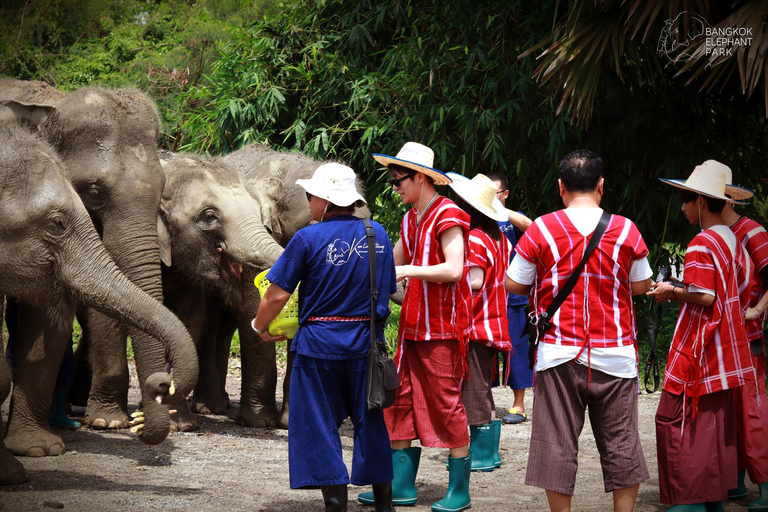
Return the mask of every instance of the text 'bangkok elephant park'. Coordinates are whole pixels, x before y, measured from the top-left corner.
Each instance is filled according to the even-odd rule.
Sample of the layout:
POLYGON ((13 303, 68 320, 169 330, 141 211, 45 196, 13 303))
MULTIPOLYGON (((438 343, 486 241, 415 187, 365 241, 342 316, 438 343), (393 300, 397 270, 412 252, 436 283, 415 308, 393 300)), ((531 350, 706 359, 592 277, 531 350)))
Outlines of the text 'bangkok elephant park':
POLYGON ((417 2, 410 0, 9 0, 0 5, 0 435, 0 510, 357 511, 529 511, 768 512, 768 406, 765 335, 768 292, 768 1, 512 0, 417 2))

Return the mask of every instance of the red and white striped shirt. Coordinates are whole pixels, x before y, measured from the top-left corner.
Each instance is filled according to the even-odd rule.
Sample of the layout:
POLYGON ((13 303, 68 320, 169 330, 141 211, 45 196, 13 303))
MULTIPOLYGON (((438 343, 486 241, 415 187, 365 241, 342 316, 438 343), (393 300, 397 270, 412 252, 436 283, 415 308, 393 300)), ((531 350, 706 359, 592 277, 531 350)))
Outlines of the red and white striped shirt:
POLYGON ((714 292, 715 301, 711 306, 705 307, 682 301, 681 307, 668 357, 663 389, 674 394, 684 393, 695 398, 703 394, 708 394, 741 386, 750 380, 755 380, 741 303, 747 297, 740 297, 740 289, 747 295, 751 263, 735 236, 725 225, 717 225, 696 235, 687 247, 683 277, 685 284, 714 292))
POLYGON ((470 217, 452 201, 441 195, 424 213, 417 227, 416 208, 409 210, 402 221, 400 235, 407 263, 417 266, 431 266, 444 263, 445 259, 440 241, 440 235, 451 227, 457 226, 461 228, 464 238, 464 274, 458 283, 429 282, 413 278, 408 279, 401 312, 399 337, 415 341, 434 340, 468 340, 471 324, 471 290, 469 282, 467 249, 470 217))
MULTIPOLYGON (((635 320, 631 290, 630 272, 635 261, 647 257, 648 250, 634 222, 618 215, 613 215, 600 241, 588 260, 576 285, 552 319, 552 327, 542 339, 546 343, 568 346, 585 346, 604 348, 632 345, 636 342, 635 320)), ((582 259, 592 233, 585 237, 573 224, 563 209, 538 218, 527 230, 515 248, 519 256, 537 266, 537 277, 531 300, 531 308, 541 314, 546 310, 582 259)))
POLYGON ((499 243, 481 229, 475 228, 469 233, 469 267, 480 267, 484 273, 484 281, 481 288, 472 291, 472 303, 473 319, 470 340, 475 341, 492 348, 506 352, 511 350, 507 312, 507 293, 504 288, 506 267, 512 246, 508 239, 502 235, 499 243))
MULTIPOLYGON (((749 302, 749 307, 754 307, 767 290, 759 273, 768 266, 768 233, 764 227, 752 219, 742 216, 731 228, 736 237, 745 249, 753 264, 754 278, 753 290, 749 302)), ((768 315, 768 311, 762 314, 757 320, 747 321, 748 340, 762 339, 763 335, 763 326, 768 315)))

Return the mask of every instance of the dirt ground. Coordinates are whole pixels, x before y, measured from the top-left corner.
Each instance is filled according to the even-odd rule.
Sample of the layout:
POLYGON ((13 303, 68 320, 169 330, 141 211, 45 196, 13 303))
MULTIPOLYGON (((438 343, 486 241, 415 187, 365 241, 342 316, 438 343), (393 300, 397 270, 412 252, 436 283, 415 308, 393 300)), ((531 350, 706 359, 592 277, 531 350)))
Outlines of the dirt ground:
MULTIPOLYGON (((320 490, 290 490, 288 481, 287 431, 246 428, 235 425, 239 394, 239 366, 234 359, 227 384, 233 404, 227 416, 199 416, 200 429, 196 432, 172 434, 157 447, 141 444, 128 430, 108 432, 82 428, 77 431, 55 430, 66 442, 67 452, 58 457, 20 458, 30 474, 29 482, 4 487, 0 488, 0 508, 4 511, 28 511, 58 508, 74 511, 109 510, 250 511, 302 511, 323 509, 320 490)), ((547 510, 544 491, 523 484, 532 424, 528 422, 520 425, 504 425, 502 429, 501 454, 503 465, 491 473, 472 473, 470 483, 473 511, 547 510)), ((604 491, 598 455, 588 423, 580 438, 579 470, 572 510, 608 511, 612 509, 612 497, 604 491)), ((658 504, 658 480, 655 445, 654 416, 659 397, 658 393, 639 397, 641 437, 652 479, 641 485, 636 511, 660 511, 668 508, 658 504)), ((423 452, 416 485, 420 497, 416 506, 398 508, 418 512, 430 510, 430 504, 442 498, 447 485, 446 450, 427 448, 423 452)), ((511 391, 496 388, 494 394, 500 417, 512 401, 511 391)), ((348 466, 351 459, 352 431, 347 421, 340 430, 348 466)), ((726 511, 743 510, 758 494, 756 486, 749 484, 748 500, 726 504, 726 511)), ((360 488, 350 487, 350 511, 372 511, 372 507, 363 507, 355 500, 360 488)), ((135 374, 129 400, 133 411, 138 401, 135 374)), ((532 409, 532 396, 527 392, 526 407, 532 409)), ((3 417, 7 419, 8 401, 2 407, 3 417)), ((75 407, 75 418, 84 410, 75 407)))

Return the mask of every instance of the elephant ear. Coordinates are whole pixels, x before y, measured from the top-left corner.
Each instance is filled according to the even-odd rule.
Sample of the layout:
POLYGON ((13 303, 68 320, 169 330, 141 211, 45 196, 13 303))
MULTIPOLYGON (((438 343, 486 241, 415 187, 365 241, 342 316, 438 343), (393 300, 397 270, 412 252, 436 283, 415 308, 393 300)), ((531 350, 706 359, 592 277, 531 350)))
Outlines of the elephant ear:
POLYGON ((168 267, 171 267, 172 263, 171 252, 171 238, 166 224, 165 217, 161 212, 158 216, 157 221, 158 239, 160 251, 160 257, 163 264, 168 267))
POLYGON ((5 100, 0 102, 0 106, 4 106, 10 110, 20 125, 26 127, 32 127, 35 132, 39 131, 39 126, 56 108, 52 105, 27 103, 14 100, 5 100))
POLYGON ((249 183, 248 190, 260 205, 262 222, 265 227, 270 231, 272 235, 278 242, 282 242, 283 230, 278 213, 278 205, 281 192, 285 185, 282 176, 282 170, 279 162, 271 162, 269 166, 268 176, 250 180, 254 183, 249 183))

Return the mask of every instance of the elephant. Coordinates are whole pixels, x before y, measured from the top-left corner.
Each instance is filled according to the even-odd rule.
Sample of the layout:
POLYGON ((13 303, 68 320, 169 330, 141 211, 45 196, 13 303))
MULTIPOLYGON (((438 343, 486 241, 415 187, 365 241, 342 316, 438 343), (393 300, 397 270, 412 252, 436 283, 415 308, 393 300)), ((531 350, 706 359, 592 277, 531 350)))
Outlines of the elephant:
MULTIPOLYGON (((8 122, 0 127, 0 216, 3 220, 0 230, 0 294, 16 298, 21 304, 16 342, 13 390, 5 445, 12 454, 31 456, 58 455, 66 449, 63 441, 49 430, 46 419, 60 362, 69 339, 77 303, 87 305, 114 319, 159 340, 167 347, 193 347, 191 338, 179 320, 159 302, 128 279, 113 261, 101 240, 82 201, 64 171, 64 164, 52 146, 8 122)), ((159 370, 147 376, 142 385, 142 406, 145 422, 137 431, 140 441, 155 445, 165 439, 170 429, 169 408, 175 386, 179 394, 189 393, 197 379, 197 359, 194 350, 189 353, 176 349, 168 351, 159 370)), ((0 383, 4 382, 5 367, 0 363, 0 383)), ((0 386, 0 396, 6 390, 0 386)))
MULTIPOLYGON (((248 192, 237 172, 217 159, 162 152, 160 158, 166 177, 160 208, 163 229, 160 229, 160 251, 163 264, 163 292, 166 306, 179 316, 190 332, 197 345, 201 371, 192 402, 193 411, 205 414, 224 414, 229 406, 229 399, 225 389, 230 343, 235 329, 249 330, 248 324, 255 314, 255 306, 244 301, 249 289, 254 289, 252 277, 246 282, 243 277, 272 266, 283 251, 262 224, 258 204, 248 192)), ((241 343, 244 383, 265 378, 258 356, 266 342, 241 343)), ((238 421, 251 415, 263 415, 261 410, 249 411, 248 384, 244 389, 238 421)))
MULTIPOLYGON (((41 138, 51 144, 63 162, 66 175, 82 200, 108 252, 125 275, 140 288, 158 301, 162 301, 162 283, 158 236, 158 212, 164 177, 158 157, 156 140, 159 130, 158 114, 155 106, 141 91, 125 89, 84 88, 65 94, 43 83, 31 81, 0 80, 0 102, 11 108, 20 121, 37 132, 41 138)), ((193 360, 194 346, 169 346, 128 325, 116 321, 91 307, 79 307, 77 315, 83 329, 83 335, 76 354, 77 375, 70 394, 74 404, 86 405, 85 422, 94 428, 122 428, 128 425, 127 396, 129 379, 126 356, 127 335, 131 337, 140 383, 144 384, 149 375, 164 370, 166 352, 178 363, 193 360)), ((185 402, 180 402, 172 418, 172 430, 190 430, 195 424, 185 402)))
MULTIPOLYGON (((296 179, 309 179, 317 167, 323 163, 299 153, 278 152, 265 145, 253 144, 226 155, 222 160, 240 172, 247 189, 258 202, 262 224, 280 245, 285 246, 299 229, 308 225, 311 219, 304 189, 296 185, 296 179)), ((246 414, 241 413, 238 422, 250 426, 279 426, 287 429, 289 410, 289 386, 293 355, 289 346, 287 370, 283 386, 283 405, 279 416, 274 416, 277 412, 275 405, 276 369, 274 344, 264 344, 252 330, 249 321, 239 323, 241 346, 258 347, 258 354, 248 362, 256 362, 260 377, 246 380, 247 366, 243 361, 243 375, 242 402, 247 404, 246 414), (249 414, 254 410, 258 414, 249 414)), ((252 318, 258 308, 259 300, 258 292, 252 287, 247 287, 245 301, 252 318)), ((355 209, 355 215, 361 217, 371 216, 368 207, 355 209)), ((243 271, 247 274, 247 282, 252 281, 257 269, 248 268, 243 271)), ((357 189, 362 195, 364 191, 361 181, 357 179, 357 189)))
MULTIPOLYGON (((0 417, 0 485, 15 484, 22 483, 28 479, 28 473, 21 463, 12 454, 1 440, 5 438, 5 424, 0 417)), ((0 342, 0 404, 4 402, 10 392, 11 386, 11 381, 10 372, 2 348, 2 342, 0 342)))
POLYGON ((276 378, 273 344, 249 337, 250 323, 258 306, 258 296, 252 278, 261 270, 271 267, 283 251, 263 225, 259 205, 246 189, 238 172, 216 158, 204 158, 193 155, 161 152, 161 162, 167 176, 161 202, 161 218, 165 229, 160 229, 160 239, 165 305, 182 319, 196 342, 200 364, 200 376, 194 392, 191 410, 204 414, 224 414, 230 405, 225 386, 231 339, 235 329, 240 328, 243 379, 241 405, 237 422, 252 426, 276 426, 279 422, 274 393, 276 378), (261 401, 251 399, 250 390, 266 386, 271 388, 271 400, 261 401), (263 352, 269 353, 266 361, 263 352))

